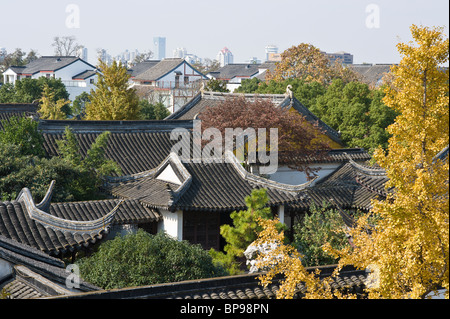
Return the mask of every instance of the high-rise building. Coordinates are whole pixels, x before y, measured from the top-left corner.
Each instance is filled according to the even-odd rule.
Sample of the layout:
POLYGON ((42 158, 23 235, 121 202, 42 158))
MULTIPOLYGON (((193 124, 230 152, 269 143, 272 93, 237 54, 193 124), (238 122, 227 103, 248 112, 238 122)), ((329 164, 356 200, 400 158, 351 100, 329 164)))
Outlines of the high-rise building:
POLYGON ((88 61, 88 49, 84 47, 82 47, 77 51, 76 56, 78 57, 85 61, 88 61))
POLYGON ((187 52, 186 48, 178 48, 173 51, 173 57, 176 58, 183 58, 187 56, 187 52))
POLYGON ((353 55, 349 53, 343 51, 339 51, 341 52, 331 53, 323 52, 329 59, 332 64, 338 60, 343 64, 353 64, 353 55))
POLYGON ((274 56, 278 56, 278 47, 274 45, 269 45, 265 47, 266 59, 265 61, 270 61, 274 59, 274 56))
POLYGON ((153 40, 155 50, 154 51, 155 55, 155 59, 160 60, 165 59, 166 57, 166 38, 164 37, 154 37, 153 40))
POLYGON ((218 62, 219 61, 221 67, 222 67, 228 64, 232 64, 233 62, 233 55, 230 50, 226 47, 225 47, 218 53, 217 58, 218 62))

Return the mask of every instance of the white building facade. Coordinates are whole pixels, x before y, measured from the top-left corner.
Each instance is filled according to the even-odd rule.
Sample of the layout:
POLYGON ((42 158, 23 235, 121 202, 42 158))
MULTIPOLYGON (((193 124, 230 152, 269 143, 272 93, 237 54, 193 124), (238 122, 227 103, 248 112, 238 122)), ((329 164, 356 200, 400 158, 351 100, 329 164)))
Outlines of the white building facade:
POLYGON ((234 59, 233 56, 232 52, 226 47, 225 47, 218 53, 217 57, 217 61, 219 61, 221 67, 222 67, 228 64, 232 64, 234 59))
POLYGON ((69 99, 72 101, 79 95, 85 92, 89 93, 91 89, 93 89, 97 80, 97 71, 95 67, 80 58, 71 56, 44 56, 31 62, 25 66, 18 67, 12 66, 3 73, 3 77, 4 83, 8 83, 15 84, 15 81, 27 78, 37 79, 41 77, 60 79, 65 86, 67 91, 69 94, 69 99))

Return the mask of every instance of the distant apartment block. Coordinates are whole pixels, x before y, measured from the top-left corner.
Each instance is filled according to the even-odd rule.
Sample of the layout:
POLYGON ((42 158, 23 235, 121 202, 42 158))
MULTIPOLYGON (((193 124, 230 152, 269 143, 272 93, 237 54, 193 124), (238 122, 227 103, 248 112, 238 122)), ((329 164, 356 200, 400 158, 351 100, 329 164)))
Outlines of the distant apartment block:
POLYGON ((186 58, 168 58, 161 60, 151 60, 138 63, 129 69, 130 79, 130 86, 135 88, 139 97, 147 99, 150 103, 154 104, 159 102, 165 105, 169 111, 174 112, 183 105, 190 99, 197 94, 201 87, 202 81, 209 79, 186 61, 186 58))
POLYGON ((4 83, 10 83, 15 84, 16 81, 26 78, 36 79, 42 77, 60 79, 69 94, 69 99, 73 101, 76 97, 84 92, 89 93, 91 89, 93 89, 97 80, 97 71, 96 67, 83 60, 75 56, 43 56, 35 60, 24 66, 10 66, 3 74, 4 83))
POLYGON ((266 72, 268 70, 273 71, 275 67, 275 63, 271 62, 266 62, 262 64, 258 63, 248 63, 228 64, 216 71, 211 72, 207 74, 207 78, 220 80, 225 82, 228 90, 232 93, 236 89, 241 85, 243 80, 255 78, 255 77, 263 81, 265 80, 266 72))
POLYGON ((281 57, 279 53, 278 52, 278 47, 274 45, 269 45, 265 47, 265 61, 281 61, 281 57))
POLYGON ((232 64, 233 62, 233 55, 230 50, 226 47, 225 47, 218 53, 217 57, 217 61, 219 61, 221 67, 224 67, 225 65, 232 64))
POLYGON ((80 48, 77 52, 76 56, 85 61, 88 61, 88 49, 84 47, 80 48))
POLYGON ((182 47, 180 47, 173 50, 173 58, 182 58, 186 57, 188 53, 187 52, 186 48, 182 47))
POLYGON ((164 37, 155 37, 153 38, 155 59, 160 60, 167 58, 166 57, 166 38, 164 37))
POLYGON ((343 64, 353 64, 353 55, 349 53, 342 51, 334 53, 321 52, 324 54, 328 57, 331 63, 333 63, 337 61, 338 60, 343 64))

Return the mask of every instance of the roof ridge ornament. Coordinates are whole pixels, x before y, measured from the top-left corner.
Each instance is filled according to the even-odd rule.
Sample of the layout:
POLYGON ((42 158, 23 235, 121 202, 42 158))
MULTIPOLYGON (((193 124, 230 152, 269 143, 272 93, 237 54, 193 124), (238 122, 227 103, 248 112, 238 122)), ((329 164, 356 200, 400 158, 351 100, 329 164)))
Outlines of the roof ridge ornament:
POLYGON ((365 166, 356 162, 345 152, 344 153, 348 159, 350 164, 355 168, 359 170, 359 171, 368 175, 375 176, 386 176, 386 172, 385 169, 382 168, 370 167, 365 166))
POLYGON ((115 216, 118 209, 123 202, 121 199, 119 202, 109 213, 102 217, 95 220, 87 221, 77 221, 65 219, 52 215, 38 208, 34 202, 30 190, 27 188, 23 188, 15 201, 22 202, 25 206, 25 208, 30 218, 42 224, 46 229, 47 227, 64 232, 69 232, 73 234, 78 233, 98 233, 102 231, 107 231, 115 216))
POLYGON ((232 164, 242 178, 249 181, 260 185, 264 187, 268 187, 278 189, 278 190, 294 194, 297 194, 312 186, 318 177, 317 176, 306 182, 302 184, 293 185, 282 183, 267 179, 249 172, 243 168, 232 151, 226 149, 225 154, 225 161, 232 164))
POLYGON ((56 181, 54 180, 52 180, 46 194, 42 200, 39 204, 36 204, 36 208, 41 210, 47 213, 50 207, 54 188, 56 181))
POLYGON ((292 101, 293 97, 293 94, 292 87, 293 89, 292 85, 288 84, 290 85, 287 85, 286 89, 286 93, 285 96, 288 96, 292 101))

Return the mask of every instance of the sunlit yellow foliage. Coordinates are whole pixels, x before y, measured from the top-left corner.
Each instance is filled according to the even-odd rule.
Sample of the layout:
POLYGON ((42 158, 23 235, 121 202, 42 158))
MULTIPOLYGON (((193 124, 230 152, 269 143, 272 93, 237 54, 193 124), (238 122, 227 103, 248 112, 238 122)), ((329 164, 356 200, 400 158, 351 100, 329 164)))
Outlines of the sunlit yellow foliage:
POLYGON ((59 120, 66 119, 66 114, 61 110, 65 105, 70 104, 70 101, 62 99, 55 102, 55 92, 50 88, 48 84, 44 84, 42 96, 40 100, 39 99, 40 104, 39 109, 40 116, 42 119, 59 120))
POLYGON ((373 157, 380 166, 384 168, 389 179, 386 187, 392 189, 386 201, 373 201, 373 213, 380 217, 380 221, 370 235, 364 231, 368 226, 366 220, 361 220, 358 228, 351 231, 356 248, 352 252, 348 249, 339 253, 341 265, 350 264, 363 268, 374 265, 379 271, 378 284, 370 289, 370 297, 395 298, 423 298, 440 287, 445 288, 448 299, 449 273, 449 236, 448 157, 442 161, 435 156, 449 144, 449 92, 448 88, 449 72, 439 67, 449 59, 449 40, 445 39, 440 28, 417 27, 413 24, 411 31, 415 43, 400 43, 397 47, 403 57, 400 64, 392 69, 394 81, 386 90, 385 104, 397 110, 400 114, 388 129, 392 136, 387 153, 378 148, 373 157))
POLYGON ((99 59, 101 73, 98 77, 95 90, 91 90, 90 97, 90 101, 86 106, 86 120, 135 120, 139 119, 139 100, 134 88, 130 88, 128 83, 130 76, 127 72, 127 67, 120 62, 114 61, 110 66, 99 59))
MULTIPOLYGON (((339 266, 353 265, 361 269, 372 269, 373 282, 368 286, 369 298, 424 298, 437 289, 444 288, 448 299, 449 279, 449 174, 448 156, 442 160, 435 156, 449 144, 449 72, 442 67, 449 59, 449 42, 440 29, 414 26, 410 27, 414 42, 397 44, 402 58, 400 64, 392 69, 393 80, 387 88, 384 103, 400 114, 388 129, 392 136, 386 153, 380 148, 374 154, 374 160, 387 171, 389 195, 385 201, 374 201, 372 213, 378 221, 376 226, 370 225, 368 216, 359 219, 356 227, 348 232, 353 238, 353 246, 335 252, 328 243, 324 249, 340 258, 339 266)), ((286 279, 278 294, 278 298, 292 298, 294 286, 303 281, 308 288, 307 298, 332 298, 332 292, 325 286, 318 284, 317 280, 302 267, 299 253, 292 247, 280 244, 277 249, 261 258, 261 266, 268 268, 268 273, 260 279, 266 284, 279 274, 283 274, 286 279)), ((276 232, 273 225, 274 221, 262 221, 265 228, 258 239, 259 243, 283 243, 284 235, 276 232)))
POLYGON ((331 283, 337 272, 331 276, 322 280, 318 276, 319 272, 308 272, 302 264, 301 259, 302 255, 292 246, 284 243, 284 232, 279 232, 277 228, 278 220, 266 219, 259 218, 258 223, 263 228, 254 244, 259 245, 266 243, 276 243, 276 248, 269 253, 260 255, 257 260, 257 268, 267 271, 259 277, 262 285, 266 285, 270 284, 275 276, 282 274, 285 278, 277 294, 277 299, 292 299, 298 289, 298 285, 302 284, 307 287, 306 291, 300 291, 304 294, 303 298, 308 299, 356 298, 356 296, 351 294, 342 295, 339 291, 331 288, 331 283))

